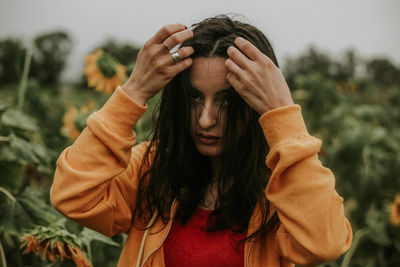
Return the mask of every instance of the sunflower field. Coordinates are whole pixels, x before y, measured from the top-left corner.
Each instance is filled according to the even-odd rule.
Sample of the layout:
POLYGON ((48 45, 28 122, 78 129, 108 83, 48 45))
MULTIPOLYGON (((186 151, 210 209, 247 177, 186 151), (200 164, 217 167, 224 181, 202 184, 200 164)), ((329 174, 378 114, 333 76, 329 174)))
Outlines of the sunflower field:
MULTIPOLYGON (((81 60, 84 64, 79 82, 70 85, 59 81, 72 47, 72 41, 66 32, 53 32, 36 37, 29 46, 16 39, 0 40, 0 266, 115 266, 126 237, 123 233, 110 238, 79 225, 59 214, 50 204, 49 192, 57 159, 62 150, 76 139, 84 127, 88 116, 103 105, 116 87, 124 82, 132 71, 139 48, 130 45, 109 41, 94 48, 81 60)), ((323 141, 320 159, 336 174, 336 189, 344 198, 346 216, 351 222, 354 233, 353 245, 348 252, 335 261, 322 265, 335 267, 360 266, 400 266, 400 68, 385 58, 362 58, 352 49, 335 58, 312 47, 299 56, 287 58, 283 65, 283 72, 291 89, 295 102, 301 105, 309 132, 323 141)), ((139 142, 149 138, 152 126, 152 114, 159 99, 158 95, 149 101, 149 108, 135 127, 139 142)))

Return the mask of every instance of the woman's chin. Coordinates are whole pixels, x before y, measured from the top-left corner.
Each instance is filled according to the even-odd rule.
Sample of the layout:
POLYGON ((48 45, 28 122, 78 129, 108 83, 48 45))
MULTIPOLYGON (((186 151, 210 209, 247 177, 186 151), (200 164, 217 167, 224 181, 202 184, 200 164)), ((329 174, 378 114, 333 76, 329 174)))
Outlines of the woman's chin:
POLYGON ((217 147, 211 146, 207 146, 203 145, 201 146, 197 146, 197 149, 200 154, 207 157, 216 157, 220 155, 221 154, 219 148, 217 147))

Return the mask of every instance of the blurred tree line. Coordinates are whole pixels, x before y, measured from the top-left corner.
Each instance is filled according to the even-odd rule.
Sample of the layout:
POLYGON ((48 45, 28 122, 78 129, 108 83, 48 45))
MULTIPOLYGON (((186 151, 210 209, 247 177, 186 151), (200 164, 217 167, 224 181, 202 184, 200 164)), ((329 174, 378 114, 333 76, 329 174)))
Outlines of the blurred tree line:
MULTIPOLYGON (((72 41, 68 34, 64 32, 54 32, 41 35, 37 37, 33 40, 34 50, 30 71, 30 77, 35 79, 43 84, 57 83, 63 70, 65 69, 67 57, 71 51, 72 47, 72 41)), ((8 39, 0 41, 0 83, 15 83, 19 81, 21 77, 23 64, 27 48, 17 39, 8 39)))
MULTIPOLYGON (((68 56, 72 50, 73 44, 71 37, 65 32, 55 32, 47 33, 37 36, 33 41, 33 52, 31 65, 29 75, 31 79, 34 79, 43 85, 50 84, 55 84, 59 83, 62 72, 67 65, 68 56)), ((16 83, 20 81, 25 55, 28 48, 18 39, 9 38, 4 40, 0 40, 0 84, 11 83, 16 83)), ((100 48, 111 55, 122 64, 132 67, 132 63, 134 63, 139 52, 140 48, 126 43, 118 43, 113 40, 107 40, 102 44, 92 50, 92 52, 100 48)))
MULTIPOLYGON (((319 159, 336 174, 337 189, 344 198, 346 215, 353 227, 354 239, 352 247, 347 254, 323 266, 400 266, 400 226, 392 220, 390 207, 396 194, 400 193, 400 68, 386 58, 363 59, 353 50, 349 50, 339 57, 334 57, 311 46, 307 51, 298 56, 289 58, 284 63, 283 71, 296 103, 300 104, 310 133, 324 141, 319 159)), ((54 32, 41 35, 34 39, 30 48, 17 39, 0 40, 0 262, 4 258, 9 266, 70 266, 74 264, 71 260, 51 262, 49 257, 41 257, 31 253, 24 255, 19 247, 24 236, 33 236, 38 233, 47 240, 57 240, 79 248, 88 255, 94 266, 115 266, 125 236, 121 235, 109 239, 95 234, 63 217, 50 206, 48 195, 56 160, 59 154, 71 141, 61 134, 68 104, 82 109, 87 100, 94 100, 98 108, 108 99, 103 94, 89 90, 86 77, 82 77, 81 82, 67 92, 61 92, 59 80, 73 46, 70 36, 63 32, 54 32), (29 77, 24 78, 24 68, 29 50, 32 55, 28 73, 29 77), (25 103, 19 109, 17 102, 25 103)), ((120 63, 126 66, 129 74, 139 51, 138 47, 109 40, 92 50, 102 49, 120 63)), ((140 137, 151 130, 151 116, 144 116, 140 127, 136 128, 140 137)), ((78 116, 71 121, 82 131, 88 112, 82 116, 78 116)), ((400 214, 400 202, 398 208, 400 214)))

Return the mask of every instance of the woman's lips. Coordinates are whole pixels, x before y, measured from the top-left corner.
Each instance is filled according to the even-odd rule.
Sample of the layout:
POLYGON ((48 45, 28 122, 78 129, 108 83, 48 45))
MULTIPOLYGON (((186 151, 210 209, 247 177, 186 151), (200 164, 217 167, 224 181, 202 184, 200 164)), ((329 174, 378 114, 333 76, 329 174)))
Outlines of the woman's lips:
POLYGON ((210 145, 214 145, 214 144, 218 143, 221 138, 219 137, 214 136, 210 135, 206 135, 198 134, 199 140, 202 144, 210 145))

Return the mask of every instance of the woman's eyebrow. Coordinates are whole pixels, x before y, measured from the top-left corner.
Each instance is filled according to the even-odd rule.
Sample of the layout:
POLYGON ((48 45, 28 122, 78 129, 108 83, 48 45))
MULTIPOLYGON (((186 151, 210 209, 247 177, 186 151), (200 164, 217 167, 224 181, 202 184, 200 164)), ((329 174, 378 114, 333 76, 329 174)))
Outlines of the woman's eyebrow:
POLYGON ((191 86, 191 89, 197 93, 201 94, 202 96, 203 94, 203 93, 195 87, 193 86, 191 86))
MULTIPOLYGON (((230 94, 232 92, 233 88, 231 87, 227 88, 226 88, 219 91, 214 94, 214 96, 224 95, 226 94, 230 94)), ((203 95, 203 93, 195 87, 193 86, 191 86, 191 89, 203 95)))
POLYGON ((223 89, 215 93, 216 96, 222 95, 229 94, 232 92, 233 88, 232 87, 228 87, 230 88, 223 89))

